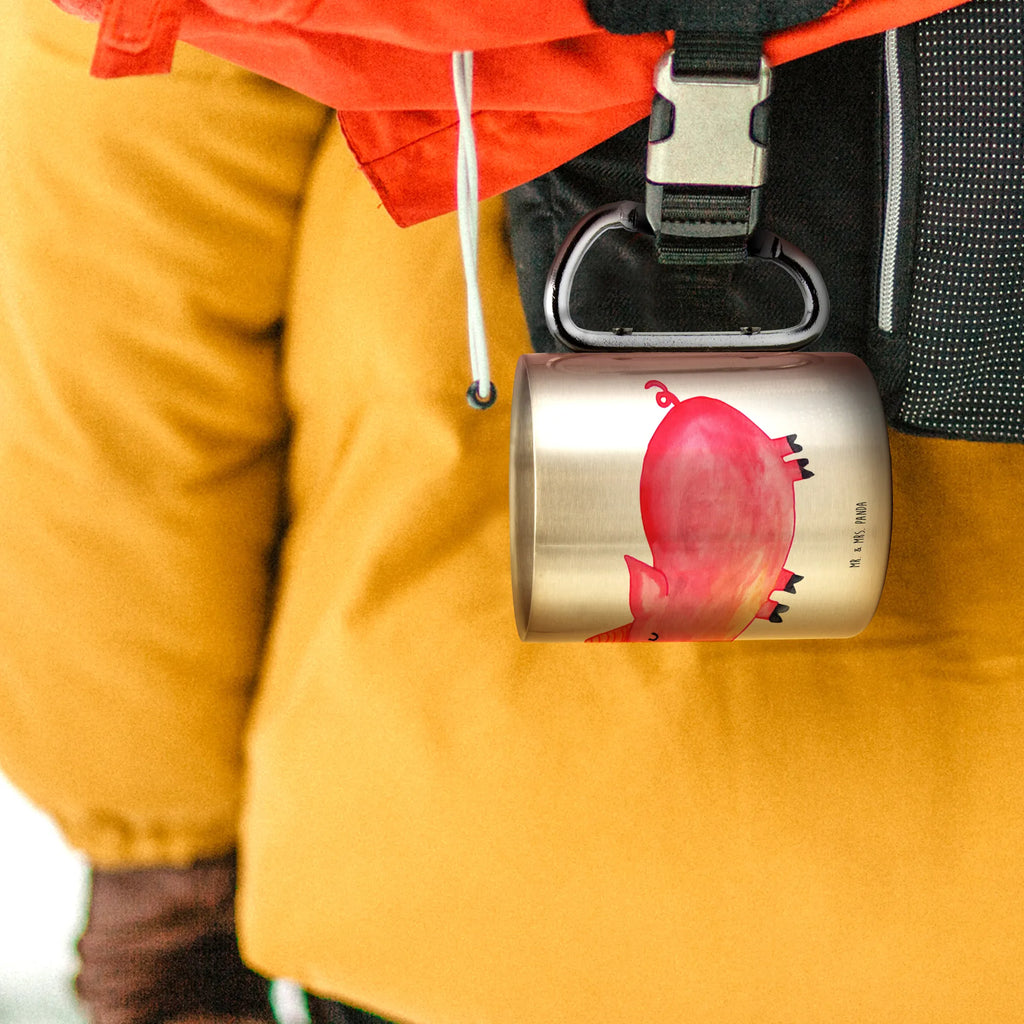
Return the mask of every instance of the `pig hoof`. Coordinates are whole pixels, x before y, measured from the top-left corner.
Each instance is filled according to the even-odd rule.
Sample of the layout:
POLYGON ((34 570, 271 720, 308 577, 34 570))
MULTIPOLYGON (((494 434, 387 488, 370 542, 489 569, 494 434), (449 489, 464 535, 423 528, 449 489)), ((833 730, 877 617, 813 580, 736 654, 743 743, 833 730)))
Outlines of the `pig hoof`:
POLYGON ((804 448, 796 442, 797 434, 794 433, 786 437, 791 453, 800 453, 804 448))
POLYGON ((785 568, 783 568, 780 572, 772 591, 784 591, 790 594, 796 594, 795 586, 802 581, 804 577, 785 568))
POLYGON ((762 605, 756 614, 756 618, 769 621, 775 623, 782 622, 781 615, 789 611, 789 606, 777 602, 771 599, 767 599, 762 605))
POLYGON ((815 474, 807 468, 809 459, 800 459, 795 461, 800 468, 801 478, 806 479, 812 478, 815 474))

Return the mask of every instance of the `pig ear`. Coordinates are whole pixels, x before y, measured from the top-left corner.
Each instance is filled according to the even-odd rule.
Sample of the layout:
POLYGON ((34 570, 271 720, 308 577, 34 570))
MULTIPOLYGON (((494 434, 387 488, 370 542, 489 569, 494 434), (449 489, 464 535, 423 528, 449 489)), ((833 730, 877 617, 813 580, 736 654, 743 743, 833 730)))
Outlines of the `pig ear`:
POLYGON ((664 600, 668 592, 668 582, 664 573, 656 568, 627 555, 625 559, 628 568, 630 580, 629 599, 630 613, 637 619, 650 612, 664 600))

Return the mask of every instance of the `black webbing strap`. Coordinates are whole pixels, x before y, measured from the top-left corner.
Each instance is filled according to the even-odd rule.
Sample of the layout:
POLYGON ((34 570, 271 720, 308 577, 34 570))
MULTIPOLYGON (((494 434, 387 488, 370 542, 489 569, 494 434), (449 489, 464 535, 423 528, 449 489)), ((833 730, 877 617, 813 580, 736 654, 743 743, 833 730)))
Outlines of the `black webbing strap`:
MULTIPOLYGON (((822 17, 835 6, 835 0, 584 0, 592 20, 613 33, 626 34, 676 30, 676 46, 671 75, 682 82, 690 78, 751 80, 759 77, 762 41, 767 34, 822 17)), ((705 263, 738 262, 746 257, 746 240, 757 222, 759 190, 754 183, 716 182, 713 174, 700 175, 700 181, 669 173, 648 185, 647 215, 658 236, 659 260, 670 263, 705 263)), ((668 110, 659 96, 652 112, 652 143, 673 134, 671 103, 668 110)), ((755 138, 763 145, 767 142, 767 111, 756 111, 751 128, 755 138)), ((708 139, 697 132, 695 146, 700 149, 708 139)))
POLYGON ((666 187, 663 195, 661 227, 656 234, 657 261, 666 265, 712 265, 743 262, 747 255, 747 241, 753 224, 751 191, 722 189, 714 193, 666 187), (722 235, 690 234, 689 229, 712 225, 727 228, 729 233, 722 235))
MULTIPOLYGON (((747 241, 757 222, 759 190, 757 183, 719 185, 706 181, 661 182, 648 192, 649 217, 652 203, 657 204, 657 217, 650 218, 655 225, 658 260, 664 264, 706 265, 742 262, 747 256, 747 241)), ((730 84, 738 82, 757 82, 762 73, 761 36, 749 33, 695 32, 677 31, 671 61, 672 83, 685 83, 689 80, 730 84)), ((650 142, 658 142, 677 132, 685 143, 688 125, 677 122, 677 113, 671 100, 658 93, 652 113, 650 142)), ((749 128, 752 138, 762 145, 766 142, 767 124, 763 107, 751 119, 749 128)), ((704 144, 698 138, 693 145, 704 144)))
POLYGON ((759 73, 762 48, 762 40, 760 34, 712 32, 694 32, 681 29, 676 32, 673 47, 672 70, 676 78, 688 75, 715 77, 756 79, 759 73))
POLYGON ((720 31, 756 34, 760 36, 821 17, 836 5, 836 0, 585 0, 590 15, 597 24, 614 33, 635 34, 669 30, 682 27, 687 31, 712 32, 720 31))

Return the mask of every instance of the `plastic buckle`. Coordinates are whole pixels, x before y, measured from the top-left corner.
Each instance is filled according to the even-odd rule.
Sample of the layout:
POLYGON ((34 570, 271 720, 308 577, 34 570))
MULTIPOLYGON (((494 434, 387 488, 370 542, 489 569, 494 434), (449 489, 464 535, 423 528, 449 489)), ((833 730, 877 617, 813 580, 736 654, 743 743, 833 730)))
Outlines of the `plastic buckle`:
MULTIPOLYGON (((652 119, 652 137, 647 150, 645 215, 655 232, 692 235, 696 237, 718 237, 736 234, 735 224, 716 220, 663 223, 662 209, 665 186, 756 189, 764 182, 767 123, 765 102, 771 93, 772 70, 763 56, 756 79, 673 75, 673 50, 663 56, 655 68, 654 86, 657 93, 652 119)), ((757 203, 753 203, 748 231, 753 229, 757 203)))

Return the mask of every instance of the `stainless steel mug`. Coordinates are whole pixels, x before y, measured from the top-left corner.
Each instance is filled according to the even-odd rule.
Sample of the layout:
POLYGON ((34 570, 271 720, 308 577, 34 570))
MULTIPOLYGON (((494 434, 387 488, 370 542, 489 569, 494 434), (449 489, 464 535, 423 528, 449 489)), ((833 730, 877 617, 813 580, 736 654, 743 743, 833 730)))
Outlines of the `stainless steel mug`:
POLYGON ((800 352, 619 352, 523 356, 517 368, 512 407, 510 486, 512 579, 517 626, 524 641, 669 641, 849 637, 864 629, 878 605, 887 565, 891 524, 891 471, 886 423, 876 385, 864 364, 851 354, 800 352))

